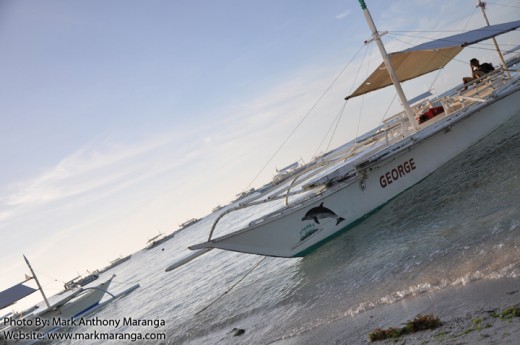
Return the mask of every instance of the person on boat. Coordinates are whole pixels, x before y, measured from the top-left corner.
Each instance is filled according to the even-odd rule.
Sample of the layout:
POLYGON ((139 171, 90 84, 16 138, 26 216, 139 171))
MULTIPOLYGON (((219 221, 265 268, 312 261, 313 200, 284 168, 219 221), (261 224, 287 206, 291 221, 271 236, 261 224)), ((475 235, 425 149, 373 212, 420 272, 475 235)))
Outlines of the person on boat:
MULTIPOLYGON (((464 77, 463 80, 464 85, 465 85, 475 80, 480 78, 486 74, 491 72, 495 69, 494 68, 491 63, 483 63, 481 66, 480 61, 473 57, 470 61, 470 65, 472 73, 472 77, 464 77)), ((466 89, 467 87, 463 88, 466 89)))

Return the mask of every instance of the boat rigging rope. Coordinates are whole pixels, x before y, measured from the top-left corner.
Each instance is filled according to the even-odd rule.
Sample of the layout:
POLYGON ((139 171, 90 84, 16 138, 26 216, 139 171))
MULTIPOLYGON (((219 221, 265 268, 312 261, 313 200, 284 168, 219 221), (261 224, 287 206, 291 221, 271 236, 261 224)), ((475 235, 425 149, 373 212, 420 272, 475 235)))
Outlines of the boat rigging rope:
POLYGON ((334 121, 333 124, 335 123, 334 129, 331 136, 327 146, 325 150, 325 152, 328 152, 330 148, 331 144, 332 141, 336 132, 345 109, 348 101, 345 101, 339 113, 338 112, 337 120, 334 121))
POLYGON ((289 140, 317 106, 338 80, 349 66, 351 65, 354 60, 364 47, 362 45, 353 57, 343 68, 337 75, 330 84, 324 91, 299 122, 296 126, 275 151, 269 159, 252 180, 245 189, 249 189, 257 179, 273 160, 287 143, 289 140))
POLYGON ((197 315, 201 313, 207 309, 223 297, 248 276, 251 273, 260 265, 260 263, 264 261, 267 257, 265 256, 255 264, 247 273, 234 284, 231 287, 205 307, 194 314, 197 315))
MULTIPOLYGON (((327 147, 325 148, 325 152, 328 152, 330 148, 333 139, 345 110, 348 100, 343 104, 343 105, 340 111, 328 130, 318 147, 313 157, 317 157, 320 148, 323 143, 331 130, 334 126, 334 129, 328 143, 327 147)), ((360 69, 357 69, 357 71, 348 94, 351 94, 353 90, 355 85, 357 85, 357 81, 360 73, 360 69)), ((369 46, 365 45, 366 47, 364 54, 361 61, 365 61, 367 54, 370 55, 369 53, 370 44, 369 46)), ((356 137, 357 135, 360 121, 361 117, 361 112, 358 119, 358 123, 356 133, 356 137)), ((364 107, 362 103, 361 108, 364 107)))
POLYGON ((470 21, 477 11, 478 6, 475 6, 470 16, 468 16, 466 23, 463 28, 462 30, 465 31, 467 30, 467 26, 468 26, 470 21))
POLYGON ((381 124, 385 121, 384 120, 389 113, 392 106, 397 98, 397 93, 395 93, 393 98, 389 104, 386 110, 381 118, 380 122, 381 124))
MULTIPOLYGON (((65 282, 59 279, 49 275, 45 273, 38 270, 33 270, 40 276, 44 276, 52 280, 52 282, 49 282, 45 284, 42 285, 47 288, 52 284, 56 282, 63 284, 65 284, 65 282)), ((57 290, 55 287, 54 289, 50 289, 53 290, 57 290)), ((34 278, 33 276, 32 278, 34 278)))
MULTIPOLYGON (((328 152, 337 129, 339 126, 340 121, 346 107, 347 101, 346 101, 339 112, 337 117, 327 132, 319 146, 314 156, 316 157, 318 151, 329 132, 334 125, 334 129, 327 146, 324 152, 328 152)), ((363 64, 367 56, 371 56, 372 52, 372 45, 365 45, 366 48, 363 56, 361 60, 363 64)), ((357 69, 357 71, 348 94, 352 93, 354 88, 358 83, 358 79, 361 69, 357 69)), ((356 138, 358 135, 360 122, 362 114, 363 102, 364 98, 362 98, 362 101, 359 115, 358 120, 356 132, 356 138)), ((369 65, 370 61, 366 64, 369 65)))
MULTIPOLYGON (((369 67, 370 69, 370 57, 372 56, 373 46, 372 44, 368 44, 365 52, 365 56, 363 57, 362 64, 365 64, 367 69, 366 76, 365 74, 365 79, 369 76, 370 72, 369 67), (368 54, 368 58, 366 63, 364 62, 367 55, 368 54), (369 52, 370 49, 370 53, 367 52, 369 52)), ((365 102, 365 95, 362 95, 360 99, 361 99, 360 103, 359 114, 356 128, 355 137, 355 138, 356 143, 359 135, 359 129, 362 116, 365 102)), ((354 81, 352 84, 351 92, 350 90, 349 94, 351 94, 354 86, 358 84, 357 80, 360 72, 362 68, 359 68, 354 81)))
POLYGON ((332 130, 333 132, 329 141, 329 143, 326 149, 325 148, 325 152, 327 152, 334 135, 343 113, 346 106, 347 101, 346 100, 340 111, 327 131, 322 140, 318 146, 313 156, 313 157, 317 157, 321 147, 323 144, 328 135, 328 133, 332 130))

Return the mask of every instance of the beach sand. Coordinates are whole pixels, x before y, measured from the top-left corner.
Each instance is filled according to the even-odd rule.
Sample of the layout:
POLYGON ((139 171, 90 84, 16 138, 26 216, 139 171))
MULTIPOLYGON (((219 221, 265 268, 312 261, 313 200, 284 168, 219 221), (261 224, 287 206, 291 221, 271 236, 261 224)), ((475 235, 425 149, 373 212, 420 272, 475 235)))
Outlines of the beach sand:
POLYGON ((520 279, 516 278, 483 280, 426 293, 405 299, 398 303, 380 306, 352 317, 348 316, 335 322, 320 326, 296 336, 276 341, 272 345, 319 345, 394 344, 444 344, 448 345, 477 344, 520 344, 520 316, 507 319, 494 316, 493 313, 499 313, 512 306, 520 306, 520 279), (407 321, 415 318, 419 314, 433 314, 441 320, 442 324, 438 329, 423 331, 393 339, 370 342, 369 335, 372 331, 378 328, 402 327, 407 321))

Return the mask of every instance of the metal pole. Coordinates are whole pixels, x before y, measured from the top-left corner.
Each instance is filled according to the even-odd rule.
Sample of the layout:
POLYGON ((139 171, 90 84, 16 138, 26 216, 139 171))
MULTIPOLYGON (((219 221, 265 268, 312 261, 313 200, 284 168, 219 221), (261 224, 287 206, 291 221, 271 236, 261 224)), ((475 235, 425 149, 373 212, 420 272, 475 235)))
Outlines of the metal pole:
POLYGON ((369 11, 364 1, 365 0, 359 0, 359 2, 363 11, 369 27, 371 29, 373 37, 378 47, 383 59, 385 65, 393 84, 396 89, 399 98, 404 111, 415 130, 420 129, 415 119, 415 116, 410 106, 402 88, 398 78, 389 58, 385 48, 380 38, 380 35, 377 29, 369 11))
MULTIPOLYGON (((498 54, 503 67, 505 72, 507 73, 508 77, 512 77, 511 76, 504 58, 497 42, 495 37, 492 38, 495 48, 498 54)), ((480 7, 481 12, 488 27, 490 24, 486 13, 485 10, 486 3, 481 1, 482 0, 477 0, 477 7, 480 7)))
POLYGON ((33 277, 35 280, 40 291, 47 306, 49 308, 51 307, 45 294, 35 273, 28 260, 25 256, 24 254, 23 256, 24 258, 26 263, 28 266, 31 272, 33 277))

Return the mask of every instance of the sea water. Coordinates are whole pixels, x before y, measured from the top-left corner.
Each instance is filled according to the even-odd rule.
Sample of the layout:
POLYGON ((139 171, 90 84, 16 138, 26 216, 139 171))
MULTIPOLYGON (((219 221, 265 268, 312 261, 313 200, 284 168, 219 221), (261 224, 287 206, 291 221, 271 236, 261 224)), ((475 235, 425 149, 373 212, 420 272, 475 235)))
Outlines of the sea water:
MULTIPOLYGON (((137 341, 136 343, 199 344, 267 344, 343 318, 347 318, 385 304, 390 304, 426 292, 433 293, 453 285, 470 284, 476 280, 520 277, 520 117, 518 117, 443 167, 417 185, 398 196, 356 227, 336 237, 305 257, 292 259, 272 258, 215 250, 172 272, 164 272, 166 267, 189 253, 186 246, 205 241, 216 215, 212 215, 176 235, 173 239, 155 248, 135 253, 130 260, 108 272, 101 279, 116 272, 112 290, 122 290, 129 284, 140 283, 141 287, 124 298, 108 305, 89 317, 104 320, 124 320, 119 327, 76 327, 62 332, 91 334, 95 332, 141 334, 164 334, 166 340, 137 341), (244 329, 243 335, 234 336, 236 329, 244 329)), ((83 340, 63 341, 62 344, 106 344, 111 342, 92 339, 87 342, 83 340)), ((224 227, 234 223, 232 219, 222 223, 224 227)), ((118 344, 132 341, 112 341, 118 344)))

